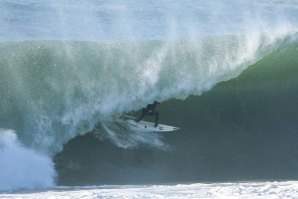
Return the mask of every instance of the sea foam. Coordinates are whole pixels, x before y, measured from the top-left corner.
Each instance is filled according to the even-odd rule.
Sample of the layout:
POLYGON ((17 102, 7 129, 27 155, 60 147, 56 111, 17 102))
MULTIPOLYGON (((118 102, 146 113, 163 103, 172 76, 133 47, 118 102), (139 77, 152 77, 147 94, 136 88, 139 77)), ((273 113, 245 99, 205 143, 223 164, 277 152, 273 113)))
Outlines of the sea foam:
POLYGON ((0 129, 0 190, 32 189, 39 188, 43 188, 50 187, 54 185, 54 180, 55 172, 53 167, 53 163, 51 159, 40 154, 31 149, 24 147, 19 141, 16 134, 13 130, 4 129, 0 129))

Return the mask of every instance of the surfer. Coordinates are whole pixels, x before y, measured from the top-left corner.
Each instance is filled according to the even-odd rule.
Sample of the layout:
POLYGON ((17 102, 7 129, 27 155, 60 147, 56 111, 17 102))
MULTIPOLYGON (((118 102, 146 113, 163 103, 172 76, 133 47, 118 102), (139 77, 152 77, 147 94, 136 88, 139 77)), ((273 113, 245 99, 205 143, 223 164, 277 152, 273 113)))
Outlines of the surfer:
POLYGON ((140 122, 146 115, 155 116, 155 127, 159 126, 158 125, 159 117, 159 112, 155 110, 156 106, 161 103, 158 102, 156 101, 155 100, 153 104, 149 104, 144 108, 142 110, 142 114, 139 118, 139 119, 136 120, 136 122, 140 122))

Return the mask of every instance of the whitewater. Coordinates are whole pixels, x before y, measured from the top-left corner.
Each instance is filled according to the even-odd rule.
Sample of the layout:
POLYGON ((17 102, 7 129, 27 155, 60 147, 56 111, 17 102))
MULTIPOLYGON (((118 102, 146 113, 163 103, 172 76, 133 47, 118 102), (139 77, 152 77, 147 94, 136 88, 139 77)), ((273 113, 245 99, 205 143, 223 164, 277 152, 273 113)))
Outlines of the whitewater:
MULTIPOLYGON (((148 185, 138 186, 133 186, 129 185, 123 186, 105 186, 95 187, 97 186, 89 187, 88 186, 82 187, 60 187, 50 190, 42 190, 38 191, 34 194, 34 198, 75 198, 79 199, 98 198, 132 198, 136 199, 141 198, 173 198, 177 199, 190 198, 257 198, 255 199, 264 198, 296 198, 298 188, 297 182, 287 181, 289 182, 258 182, 248 183, 244 182, 238 183, 215 183, 211 184, 205 183, 190 184, 166 185, 156 185, 152 186, 148 185)), ((0 195, 0 198, 32 198, 31 193, 18 193, 14 194, 7 193, 0 195)))
POLYGON ((202 1, 122 1, 118 0, 97 2, 92 0, 81 2, 70 0, 44 2, 39 0, 21 1, 2 0, 0 6, 0 191, 4 193, 0 198, 62 197, 87 198, 113 198, 117 197, 138 198, 168 197, 173 198, 220 198, 224 197, 257 198, 297 198, 298 161, 297 110, 298 40, 298 1, 246 1, 236 2, 228 0, 208 2, 202 1), (180 127, 179 131, 170 134, 144 133, 133 130, 119 117, 124 114, 138 116, 140 109, 155 100, 163 103, 159 109, 162 123, 180 127))

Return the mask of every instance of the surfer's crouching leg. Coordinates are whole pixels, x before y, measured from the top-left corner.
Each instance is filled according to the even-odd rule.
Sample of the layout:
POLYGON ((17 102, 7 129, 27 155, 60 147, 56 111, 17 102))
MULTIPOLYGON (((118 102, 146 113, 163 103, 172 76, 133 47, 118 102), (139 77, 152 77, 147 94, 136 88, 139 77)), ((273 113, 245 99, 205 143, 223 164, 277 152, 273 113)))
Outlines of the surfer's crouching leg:
POLYGON ((147 114, 143 112, 141 116, 137 119, 134 121, 139 122, 144 118, 144 116, 147 114))
POLYGON ((155 127, 157 127, 159 122, 159 112, 158 111, 154 111, 155 119, 155 127))

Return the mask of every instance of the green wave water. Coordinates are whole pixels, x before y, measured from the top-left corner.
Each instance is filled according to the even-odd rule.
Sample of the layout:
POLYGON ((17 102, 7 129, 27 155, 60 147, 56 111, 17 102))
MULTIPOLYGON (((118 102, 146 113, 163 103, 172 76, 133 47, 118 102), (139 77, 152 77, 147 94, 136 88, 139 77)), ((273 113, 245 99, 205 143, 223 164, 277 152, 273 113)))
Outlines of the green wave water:
MULTIPOLYGON (((108 184, 134 184, 179 183, 203 181, 213 182, 224 181, 271 180, 297 180, 297 167, 298 163, 297 154, 297 123, 298 113, 296 106, 298 98, 297 90, 298 60, 297 56, 298 48, 296 43, 282 47, 266 56, 247 68, 239 77, 220 83, 200 96, 191 96, 184 100, 170 100, 164 103, 159 109, 162 123, 178 125, 181 129, 177 132, 160 137, 163 145, 155 145, 140 141, 136 146, 133 141, 139 140, 138 135, 126 133, 126 140, 130 147, 118 147, 112 140, 121 140, 123 136, 119 131, 118 139, 98 135, 103 133, 103 129, 99 128, 93 133, 74 139, 64 146, 64 150, 55 157, 56 168, 59 174, 58 183, 65 185, 108 184)), ((143 136, 148 140, 152 139, 153 134, 143 136)))
POLYGON ((234 36, 219 38, 210 38, 200 41, 185 41, 169 42, 153 41, 137 43, 113 42, 86 42, 38 41, 16 42, 4 42, 0 44, 1 70, 0 76, 1 80, 0 92, 5 94, 1 99, 1 111, 0 126, 15 130, 19 135, 21 140, 28 145, 36 147, 48 153, 56 152, 62 149, 62 144, 75 136, 92 130, 97 122, 108 119, 125 111, 136 110, 153 100, 164 101, 173 98, 183 99, 192 94, 200 94, 209 89, 217 83, 237 76, 248 64, 253 62, 265 53, 260 50, 262 46, 268 49, 275 48, 268 39, 262 43, 256 42, 252 45, 251 40, 247 40, 234 36))

